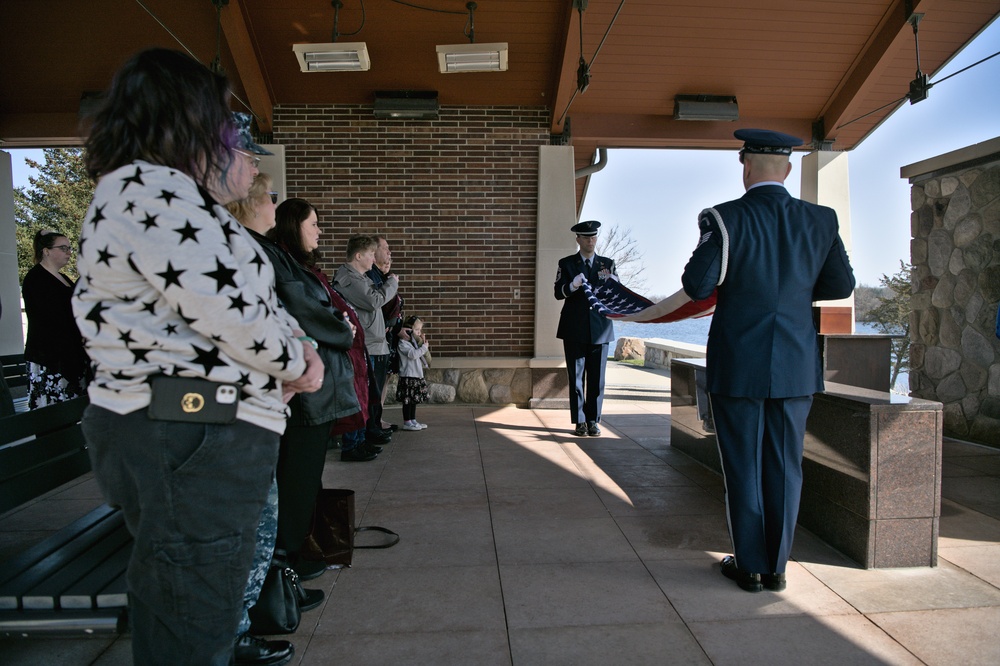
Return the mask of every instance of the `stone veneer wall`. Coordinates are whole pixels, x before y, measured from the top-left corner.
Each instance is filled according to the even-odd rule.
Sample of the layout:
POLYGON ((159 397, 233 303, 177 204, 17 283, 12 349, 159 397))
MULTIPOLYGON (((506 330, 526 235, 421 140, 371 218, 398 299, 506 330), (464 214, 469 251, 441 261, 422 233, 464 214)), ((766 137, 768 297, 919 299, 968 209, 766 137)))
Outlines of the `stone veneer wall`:
MULTIPOLYGON (((531 369, 525 368, 455 368, 438 369, 432 368, 425 370, 425 378, 428 384, 429 403, 501 404, 515 404, 519 406, 527 406, 532 396, 531 369)), ((387 404, 394 404, 397 376, 391 376, 387 383, 387 404)))
POLYGON ((1000 447, 1000 342, 994 332, 1000 289, 1000 154, 995 154, 921 175, 911 175, 912 232, 911 255, 915 270, 912 295, 910 388, 912 396, 943 402, 945 435, 1000 447))

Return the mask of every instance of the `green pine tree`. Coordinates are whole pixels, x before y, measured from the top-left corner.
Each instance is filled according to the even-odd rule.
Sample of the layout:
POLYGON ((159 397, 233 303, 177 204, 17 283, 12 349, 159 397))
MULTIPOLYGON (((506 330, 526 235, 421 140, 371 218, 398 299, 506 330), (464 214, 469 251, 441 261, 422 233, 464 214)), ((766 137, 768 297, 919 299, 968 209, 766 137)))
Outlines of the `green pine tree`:
MULTIPOLYGON (((53 148, 44 150, 45 163, 26 160, 27 165, 38 170, 37 176, 29 177, 29 186, 14 189, 17 258, 20 282, 34 264, 33 237, 39 229, 50 229, 58 231, 67 237, 71 245, 78 247, 81 225, 93 196, 94 185, 86 173, 82 149, 53 148)), ((75 254, 63 272, 73 279, 77 278, 75 254)))
POLYGON ((913 266, 900 260, 900 271, 891 276, 883 274, 880 280, 880 285, 889 292, 887 296, 878 296, 879 304, 869 312, 868 318, 881 333, 897 336, 892 340, 891 347, 892 370, 890 386, 894 387, 901 371, 908 370, 910 339, 909 333, 910 327, 912 280, 913 266))

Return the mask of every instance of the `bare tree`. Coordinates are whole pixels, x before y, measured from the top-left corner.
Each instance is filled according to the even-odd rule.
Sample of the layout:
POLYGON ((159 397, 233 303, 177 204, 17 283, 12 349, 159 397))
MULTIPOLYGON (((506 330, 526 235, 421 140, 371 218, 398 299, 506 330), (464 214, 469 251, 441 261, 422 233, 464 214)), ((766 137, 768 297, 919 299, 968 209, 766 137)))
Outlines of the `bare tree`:
POLYGON ((871 314, 880 304, 880 298, 891 297, 892 293, 887 287, 881 286, 878 287, 864 284, 859 284, 855 289, 854 295, 855 309, 855 316, 857 321, 866 322, 872 321, 871 314))
POLYGON ((645 286, 645 278, 641 276, 645 269, 642 254, 638 248, 636 240, 632 236, 630 227, 614 225, 608 225, 608 229, 600 234, 596 250, 597 254, 613 259, 621 282, 630 289, 640 292, 645 286))

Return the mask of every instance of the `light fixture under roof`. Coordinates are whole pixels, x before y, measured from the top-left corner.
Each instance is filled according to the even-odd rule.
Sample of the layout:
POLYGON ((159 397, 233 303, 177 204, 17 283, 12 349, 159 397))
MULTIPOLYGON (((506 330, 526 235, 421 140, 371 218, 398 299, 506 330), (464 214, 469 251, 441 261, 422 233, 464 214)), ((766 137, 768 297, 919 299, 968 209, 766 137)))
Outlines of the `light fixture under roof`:
POLYGON ((713 121, 735 121, 739 118, 737 101, 736 96, 705 95, 676 95, 673 119, 678 120, 713 121))
POLYGON ((374 114, 376 118, 398 120, 434 120, 438 118, 439 108, 437 91, 424 91, 403 90, 399 91, 375 91, 374 114))
POLYGON ((297 58, 302 72, 369 71, 371 64, 365 42, 341 43, 306 44, 293 44, 293 50, 297 58))
POLYGON ((440 45, 436 46, 440 73, 446 73, 501 71, 508 71, 508 42, 496 43, 440 45))

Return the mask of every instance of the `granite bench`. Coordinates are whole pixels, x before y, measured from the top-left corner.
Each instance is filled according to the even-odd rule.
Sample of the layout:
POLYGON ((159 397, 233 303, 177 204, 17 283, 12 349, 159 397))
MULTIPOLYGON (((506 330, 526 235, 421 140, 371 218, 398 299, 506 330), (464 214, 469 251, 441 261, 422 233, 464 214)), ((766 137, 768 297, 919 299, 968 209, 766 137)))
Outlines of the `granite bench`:
MULTIPOLYGON (((807 424, 803 463, 803 486, 799 524, 866 568, 936 566, 940 507, 943 408, 941 403, 827 381, 825 391, 816 394, 807 424)), ((671 364, 671 445, 720 473, 721 465, 714 433, 703 423, 704 399, 699 411, 697 375, 704 372, 704 359, 675 359, 671 364)))

